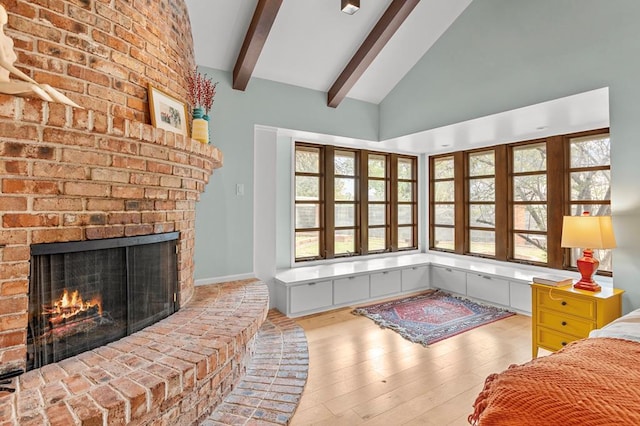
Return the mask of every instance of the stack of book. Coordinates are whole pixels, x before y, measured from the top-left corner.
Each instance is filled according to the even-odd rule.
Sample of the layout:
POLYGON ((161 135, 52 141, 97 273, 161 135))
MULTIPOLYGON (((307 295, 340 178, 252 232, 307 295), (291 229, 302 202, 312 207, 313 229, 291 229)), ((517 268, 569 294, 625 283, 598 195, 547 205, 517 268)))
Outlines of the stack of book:
POLYGON ((541 275, 533 277, 533 282, 538 284, 542 284, 552 286, 565 286, 573 284, 573 279, 560 276, 548 275, 541 275))

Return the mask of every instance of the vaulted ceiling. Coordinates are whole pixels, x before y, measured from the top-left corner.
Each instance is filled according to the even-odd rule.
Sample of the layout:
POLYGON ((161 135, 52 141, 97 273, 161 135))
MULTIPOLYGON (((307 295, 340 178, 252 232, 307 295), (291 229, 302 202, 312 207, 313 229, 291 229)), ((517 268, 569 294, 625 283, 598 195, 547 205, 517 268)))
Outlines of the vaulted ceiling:
MULTIPOLYGON (((341 0, 186 0, 192 25, 197 65, 234 73, 234 85, 237 89, 251 91, 251 78, 259 78, 326 92, 328 106, 337 107, 344 97, 379 104, 470 4, 473 0, 360 0, 360 9, 352 16, 340 11, 341 0)), ((386 149, 417 153, 422 152, 436 153, 506 142, 510 142, 609 126, 608 88, 592 91, 446 126, 380 142, 371 142, 373 149, 386 149)), ((323 135, 299 133, 292 136, 322 141, 323 135)), ((366 141, 345 140, 338 141, 344 145, 367 145, 366 141)))
POLYGON ((251 90, 251 78, 260 78, 327 92, 327 106, 336 107, 346 97, 379 104, 469 4, 472 0, 361 0, 360 9, 353 15, 347 15, 340 10, 340 0, 186 0, 193 30, 196 62, 203 66, 233 72, 234 88, 241 90, 251 90))

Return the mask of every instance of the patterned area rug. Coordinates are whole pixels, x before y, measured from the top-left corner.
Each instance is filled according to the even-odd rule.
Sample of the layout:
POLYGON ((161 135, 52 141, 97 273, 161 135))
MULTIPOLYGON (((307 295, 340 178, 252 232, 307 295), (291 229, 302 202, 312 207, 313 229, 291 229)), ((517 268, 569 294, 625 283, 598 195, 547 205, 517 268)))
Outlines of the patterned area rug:
POLYGON ((504 309, 480 304, 469 300, 456 297, 439 290, 435 290, 419 295, 358 308, 352 311, 353 314, 366 316, 382 327, 392 329, 408 340, 426 346, 483 325, 514 315, 515 313, 504 309))

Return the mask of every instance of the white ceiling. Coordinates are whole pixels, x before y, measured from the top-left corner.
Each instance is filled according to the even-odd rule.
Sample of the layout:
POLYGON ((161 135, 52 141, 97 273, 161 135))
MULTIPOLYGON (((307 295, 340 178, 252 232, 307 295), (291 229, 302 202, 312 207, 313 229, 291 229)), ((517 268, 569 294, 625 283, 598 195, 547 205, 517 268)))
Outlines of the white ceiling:
MULTIPOLYGON (((392 0, 361 0, 361 9, 352 16, 340 12, 340 0, 284 0, 252 76, 326 92, 346 65, 392 0)), ((348 146, 365 146, 371 149, 430 154, 524 140, 609 126, 608 88, 603 88, 518 109, 380 142, 359 140, 305 132, 294 129, 277 129, 282 133, 310 141, 348 146)), ((421 0, 389 42, 346 97, 379 104, 469 4, 473 0, 421 0)), ((196 59, 197 64, 220 70, 232 71, 258 0, 186 0, 192 26, 196 59)), ((247 90, 252 89, 250 81, 247 90)))
MULTIPOLYGON (((361 9, 351 16, 340 11, 340 0, 284 0, 259 58, 252 76, 326 92, 331 86, 389 5, 392 0, 361 0, 361 9)), ((378 104, 416 63, 469 4, 472 0, 421 0, 346 97, 378 104)), ((228 71, 232 71, 258 0, 186 0, 192 27, 197 65, 228 71)), ((247 90, 251 89, 250 81, 247 90)))

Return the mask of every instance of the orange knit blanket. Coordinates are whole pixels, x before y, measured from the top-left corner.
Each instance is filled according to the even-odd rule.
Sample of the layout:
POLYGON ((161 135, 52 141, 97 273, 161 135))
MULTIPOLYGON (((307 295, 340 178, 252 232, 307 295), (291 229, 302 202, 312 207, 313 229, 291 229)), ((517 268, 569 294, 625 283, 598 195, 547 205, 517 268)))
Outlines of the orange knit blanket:
POLYGON ((503 372, 487 377, 484 387, 474 403, 474 413, 469 416, 469 423, 479 426, 577 425, 584 426, 607 425, 640 425, 640 343, 615 338, 592 338, 573 342, 561 350, 548 356, 535 359, 523 365, 513 365, 503 372))

